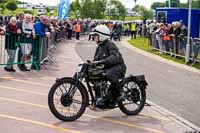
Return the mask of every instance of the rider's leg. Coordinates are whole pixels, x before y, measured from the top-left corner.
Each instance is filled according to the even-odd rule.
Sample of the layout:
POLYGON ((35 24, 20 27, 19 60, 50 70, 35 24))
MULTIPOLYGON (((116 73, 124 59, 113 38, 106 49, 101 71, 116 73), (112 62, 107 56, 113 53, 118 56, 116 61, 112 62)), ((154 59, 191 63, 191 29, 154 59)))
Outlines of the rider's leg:
POLYGON ((107 70, 105 75, 107 80, 111 82, 112 87, 114 87, 116 92, 116 94, 118 94, 117 102, 118 101, 120 101, 124 99, 125 95, 124 90, 123 92, 123 88, 120 83, 118 79, 121 77, 122 77, 122 73, 119 71, 117 67, 115 68, 116 67, 112 68, 108 70, 107 70))

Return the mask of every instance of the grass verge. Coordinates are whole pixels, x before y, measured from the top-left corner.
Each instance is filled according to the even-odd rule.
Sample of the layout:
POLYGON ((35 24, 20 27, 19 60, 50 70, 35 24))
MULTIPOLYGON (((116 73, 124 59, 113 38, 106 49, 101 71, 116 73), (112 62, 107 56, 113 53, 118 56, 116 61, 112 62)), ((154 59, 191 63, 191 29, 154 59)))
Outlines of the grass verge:
MULTIPOLYGON (((151 49, 153 48, 148 44, 148 39, 146 38, 141 37, 137 37, 137 39, 133 39, 128 41, 130 44, 138 48, 153 54, 157 55, 166 59, 171 60, 178 63, 185 64, 185 59, 183 58, 179 59, 181 58, 177 58, 170 56, 172 55, 166 54, 160 54, 160 52, 156 50, 151 49)), ((198 63, 194 64, 192 67, 199 69, 200 69, 200 64, 198 63)))

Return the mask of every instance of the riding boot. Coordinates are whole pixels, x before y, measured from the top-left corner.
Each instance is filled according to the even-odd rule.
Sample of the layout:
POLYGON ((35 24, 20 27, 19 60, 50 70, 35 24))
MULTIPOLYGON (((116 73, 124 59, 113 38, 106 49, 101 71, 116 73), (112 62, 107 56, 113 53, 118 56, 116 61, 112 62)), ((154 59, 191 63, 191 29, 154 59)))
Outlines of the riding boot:
POLYGON ((125 100, 126 95, 124 91, 120 91, 119 94, 118 99, 117 97, 117 102, 125 100))
POLYGON ((112 82, 116 89, 118 93, 117 102, 122 101, 125 99, 126 95, 124 91, 122 86, 120 84, 118 80, 117 80, 113 82, 112 82))

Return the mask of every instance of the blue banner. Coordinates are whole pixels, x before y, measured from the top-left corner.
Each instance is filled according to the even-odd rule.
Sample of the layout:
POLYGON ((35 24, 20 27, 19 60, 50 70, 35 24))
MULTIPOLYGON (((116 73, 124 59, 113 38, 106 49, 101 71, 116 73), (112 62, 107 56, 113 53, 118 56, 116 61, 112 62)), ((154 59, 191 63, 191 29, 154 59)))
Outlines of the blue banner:
POLYGON ((59 5, 58 14, 58 18, 59 20, 63 20, 67 18, 69 12, 70 4, 70 0, 61 0, 59 5))

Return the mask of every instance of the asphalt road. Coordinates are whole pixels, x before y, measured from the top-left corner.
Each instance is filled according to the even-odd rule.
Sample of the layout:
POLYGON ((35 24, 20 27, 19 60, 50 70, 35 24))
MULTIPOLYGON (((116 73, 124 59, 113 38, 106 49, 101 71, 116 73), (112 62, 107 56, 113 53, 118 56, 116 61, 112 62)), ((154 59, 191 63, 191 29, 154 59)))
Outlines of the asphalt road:
MULTIPOLYGON (((196 73, 183 69, 164 63, 137 53, 132 50, 125 47, 120 43, 116 43, 122 53, 128 68, 127 76, 129 74, 139 75, 137 74, 145 74, 147 80, 149 84, 147 92, 147 98, 157 104, 165 108, 181 117, 182 117, 200 127, 200 106, 199 108, 200 102, 200 75, 196 73)), ((92 59, 94 54, 95 49, 97 45, 93 42, 83 41, 76 46, 76 50, 78 54, 83 60, 92 59)))
MULTIPOLYGON (((76 43, 78 41, 73 40, 71 41, 66 41, 59 44, 55 53, 56 59, 52 65, 45 65, 49 69, 44 69, 37 71, 21 72, 15 67, 17 71, 16 73, 8 73, 1 69, 0 70, 0 106, 1 104, 0 113, 0 123, 1 133, 65 133, 63 132, 72 133, 141 133, 182 133, 186 131, 192 131, 191 128, 175 120, 168 114, 164 114, 155 109, 155 106, 146 106, 139 115, 133 116, 127 116, 118 109, 111 110, 103 112, 97 112, 93 111, 88 108, 87 109, 81 118, 73 122, 63 122, 57 119, 50 111, 48 105, 48 94, 49 90, 54 83, 56 78, 61 77, 72 76, 77 68, 77 64, 82 63, 82 61, 76 53, 75 51, 76 43)), ((80 50, 86 50, 86 54, 93 55, 90 50, 93 45, 81 45, 76 47, 80 50)))

